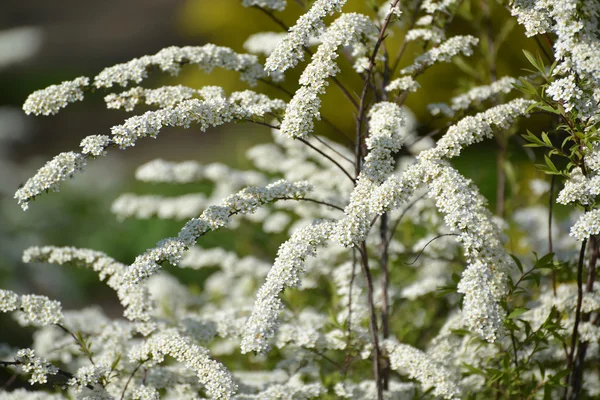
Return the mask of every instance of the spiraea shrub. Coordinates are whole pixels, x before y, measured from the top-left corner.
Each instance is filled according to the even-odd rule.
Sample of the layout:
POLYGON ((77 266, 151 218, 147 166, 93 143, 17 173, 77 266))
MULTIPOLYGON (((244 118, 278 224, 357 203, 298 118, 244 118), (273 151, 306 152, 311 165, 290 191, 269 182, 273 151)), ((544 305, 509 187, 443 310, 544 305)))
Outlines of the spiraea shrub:
POLYGON ((600 244, 600 110, 600 2, 589 0, 406 0, 367 1, 366 13, 350 12, 345 0, 243 0, 240 4, 281 27, 281 32, 262 32, 239 40, 250 53, 243 54, 217 44, 169 48, 106 68, 94 77, 80 77, 32 93, 22 107, 27 114, 52 115, 93 91, 105 93, 106 107, 136 113, 104 133, 84 137, 79 149, 58 154, 16 191, 15 199, 26 211, 40 195, 54 191, 98 157, 134 146, 140 139, 157 137, 166 127, 182 127, 196 133, 229 123, 258 124, 272 130, 272 142, 253 147, 246 153, 255 170, 244 171, 194 160, 180 162, 158 159, 139 166, 135 176, 139 181, 212 188, 179 196, 124 194, 114 201, 112 211, 118 218, 156 218, 182 220, 180 233, 157 242, 129 265, 93 249, 47 246, 26 248, 22 261, 92 269, 122 303, 122 318, 110 318, 99 308, 83 303, 80 309, 64 310, 59 302, 40 295, 0 290, 0 311, 13 314, 20 324, 37 328, 30 349, 2 345, 0 366, 28 378, 29 384, 0 394, 2 399, 494 399, 578 399, 600 397, 600 290, 595 283, 600 244), (274 260, 203 245, 205 235, 249 223, 266 236, 284 237, 274 260), (175 74, 194 65, 208 73, 215 67, 235 72, 250 89, 231 93, 218 86, 142 86, 151 74, 175 74), (428 105, 418 120, 405 104, 408 99, 427 95, 419 82, 441 63, 455 63, 456 95, 428 105), (483 150, 496 160, 493 206, 464 171, 481 168, 466 148, 489 140, 483 150), (517 53, 529 67, 514 76, 501 76, 501 47, 530 43, 530 50, 517 53), (340 92, 346 99, 334 108, 348 123, 341 127, 325 112, 326 92, 340 92), (182 281, 171 274, 178 268, 211 269, 203 282, 182 281), (520 43, 506 43, 511 27, 523 37, 520 43), (297 16, 291 27, 280 16, 284 10, 297 16), (510 157, 517 151, 530 156, 516 164, 510 157), (492 9, 503 14, 503 22, 493 21, 492 9))

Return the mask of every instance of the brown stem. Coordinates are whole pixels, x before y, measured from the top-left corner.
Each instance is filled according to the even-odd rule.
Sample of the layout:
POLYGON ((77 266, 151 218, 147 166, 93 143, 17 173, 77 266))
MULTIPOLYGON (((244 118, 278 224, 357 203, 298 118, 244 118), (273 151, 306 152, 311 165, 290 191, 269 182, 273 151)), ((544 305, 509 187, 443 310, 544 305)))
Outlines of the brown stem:
MULTIPOLYGON (((550 188, 548 209, 549 207, 548 218, 548 249, 549 253, 553 253, 552 225, 553 209, 553 198, 554 188, 556 180, 556 175, 552 175, 550 188)), ((552 279, 553 293, 556 298, 556 289, 557 285, 556 278, 556 273, 555 268, 552 268, 551 277, 552 279)))
MULTIPOLYGON (((578 330, 581 319, 581 310, 583 294, 583 268, 587 239, 582 242, 578 263, 577 274, 577 285, 578 293, 574 325, 571 338, 571 343, 567 361, 568 367, 570 370, 573 366, 574 357, 578 336, 578 330)), ((572 369, 567 378, 566 382, 570 385, 572 376, 574 371, 572 369)), ((567 387, 565 394, 565 400, 569 398, 568 395, 571 388, 567 387)))
MULTIPOLYGON (((579 399, 581 395, 585 359, 589 343, 579 341, 577 352, 574 362, 573 368, 570 379, 571 393, 569 399, 574 400, 579 399)), ((596 265, 599 255, 599 247, 600 241, 598 236, 591 236, 589 242, 589 248, 590 256, 589 256, 587 280, 585 289, 586 293, 592 292, 596 276, 596 265)), ((589 322, 591 317, 590 313, 584 313, 581 318, 581 322, 589 322)))
MULTIPOLYGON (((388 252, 389 246, 388 242, 389 238, 388 231, 388 223, 389 217, 387 213, 381 214, 380 233, 380 252, 380 259, 382 275, 381 274, 382 296, 381 314, 382 322, 382 330, 383 338, 385 339, 389 338, 389 306, 388 302, 389 296, 388 290, 389 286, 388 252)), ((384 390, 389 390, 390 367, 386 364, 383 369, 382 373, 383 385, 384 390)))
POLYGON ((361 265, 367 286, 367 294, 370 317, 370 326, 371 338, 373 346, 373 372, 377 390, 377 400, 383 400, 383 390, 381 368, 381 352, 379 344, 377 320, 374 302, 374 297, 373 282, 369 266, 367 249, 364 241, 360 243, 361 265))

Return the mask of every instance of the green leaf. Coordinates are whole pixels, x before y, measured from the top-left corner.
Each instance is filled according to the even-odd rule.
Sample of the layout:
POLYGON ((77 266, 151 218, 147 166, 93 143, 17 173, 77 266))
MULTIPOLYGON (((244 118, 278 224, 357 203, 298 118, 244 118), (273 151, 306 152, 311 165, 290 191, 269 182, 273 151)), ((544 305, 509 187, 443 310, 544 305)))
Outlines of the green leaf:
POLYGON ((520 316, 527 311, 529 309, 520 307, 515 309, 509 314, 507 318, 512 319, 514 319, 520 316))
POLYGON ((515 262, 517 266, 522 275, 523 271, 523 266, 521 262, 515 255, 511 254, 509 255, 512 257, 515 262))

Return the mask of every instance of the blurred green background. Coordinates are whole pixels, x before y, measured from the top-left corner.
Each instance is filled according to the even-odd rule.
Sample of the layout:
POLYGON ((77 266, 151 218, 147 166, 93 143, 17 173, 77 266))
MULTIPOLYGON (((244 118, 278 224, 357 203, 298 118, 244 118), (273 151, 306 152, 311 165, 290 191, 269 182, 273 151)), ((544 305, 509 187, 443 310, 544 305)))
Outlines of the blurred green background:
MULTIPOLYGON (((121 123, 128 113, 105 110, 102 98, 105 93, 96 93, 51 117, 26 116, 19 110, 27 96, 35 90, 83 75, 93 76, 107 66, 157 51, 168 45, 200 45, 210 42, 243 52, 243 43, 250 33, 281 30, 276 24, 258 10, 243 8, 240 0, 138 0, 91 2, 61 0, 52 2, 32 0, 26 2, 9 0, 0 5, 0 113, 1 178, 0 241, 0 287, 26 293, 43 294, 62 301, 65 308, 77 308, 94 303, 101 304, 108 315, 119 316, 121 312, 116 296, 99 281, 95 273, 63 266, 24 265, 20 261, 21 251, 32 245, 69 245, 100 250, 127 264, 162 238, 175 235, 184 222, 153 219, 117 221, 109 212, 111 202, 122 192, 177 194, 183 189, 162 185, 142 184, 133 180, 133 172, 138 165, 158 157, 171 161, 192 159, 205 163, 218 161, 243 169, 251 167, 243 155, 252 144, 269 141, 270 133, 266 128, 244 124, 232 124, 203 133, 196 130, 167 129, 155 140, 143 140, 125 152, 114 150, 106 157, 90 162, 86 172, 63 185, 60 192, 42 196, 31 204, 30 210, 24 213, 11 197, 17 187, 57 153, 77 149, 82 138, 91 134, 107 134, 111 126, 121 123)), ((443 125, 441 121, 431 118, 426 108, 428 103, 444 101, 474 85, 489 84, 488 52, 480 51, 467 60, 435 66, 418 79, 423 89, 408 97, 406 105, 417 115, 419 133, 424 134, 443 125)), ((490 1, 492 30, 505 38, 496 45, 497 77, 524 75, 527 64, 521 48, 536 52, 536 42, 524 39, 522 28, 514 25, 507 11, 494 1, 490 1)), ((455 163, 461 171, 476 182, 493 207, 495 200, 496 175, 495 142, 489 141, 470 149, 455 163)), ((271 260, 282 238, 263 235, 249 227, 242 232, 221 231, 203 238, 203 247, 222 246, 246 254, 253 253, 271 260)), ((178 83, 198 88, 204 85, 222 85, 228 92, 247 88, 234 73, 218 70, 207 75, 193 67, 186 67, 178 78, 155 74, 145 83, 149 87, 178 83)), ((518 184, 521 178, 537 176, 526 155, 513 139, 508 152, 514 174, 509 180, 509 207, 517 207, 530 201, 527 187, 518 184)), ((351 138, 354 131, 354 119, 347 101, 332 84, 324 98, 323 114, 351 138)), ((480 0, 463 1, 460 11, 452 23, 448 35, 473 33, 485 22, 480 0)), ((0 315, 0 342, 26 347, 30 340, 8 315, 0 315)), ((338 78, 351 90, 360 91, 361 80, 344 57, 339 57, 343 72, 338 78)), ((289 1, 288 9, 278 15, 289 27, 304 10, 295 2, 289 1)), ((373 1, 349 0, 345 11, 372 12, 373 1)), ((394 54, 400 45, 405 26, 387 40, 390 53, 394 54)), ((407 66, 422 49, 419 43, 408 46, 402 64, 407 66)), ((296 89, 301 67, 287 73, 285 88, 296 89)), ((533 115, 525 124, 538 131, 549 124, 548 120, 533 115)), ((202 279, 201 272, 176 271, 189 282, 202 279)), ((317 133, 341 140, 325 124, 317 124, 317 133)), ((279 98, 281 93, 260 84, 257 90, 279 98)))

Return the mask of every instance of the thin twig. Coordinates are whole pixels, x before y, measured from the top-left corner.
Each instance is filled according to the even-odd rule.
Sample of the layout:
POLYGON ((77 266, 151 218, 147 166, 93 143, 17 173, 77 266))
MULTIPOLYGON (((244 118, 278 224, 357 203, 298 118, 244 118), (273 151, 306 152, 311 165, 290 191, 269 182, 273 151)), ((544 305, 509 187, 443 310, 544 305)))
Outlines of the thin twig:
MULTIPOLYGON (((549 197, 549 202, 548 206, 549 210, 548 215, 548 245, 549 253, 553 253, 552 225, 553 209, 553 196, 556 179, 556 175, 552 175, 551 180, 550 190, 549 197)), ((556 273, 555 268, 552 268, 551 275, 552 278, 553 294, 556 298, 557 290, 556 273)))
POLYGON ((442 234, 435 237, 426 243, 424 247, 421 249, 417 255, 417 256, 412 262, 408 263, 403 263, 406 265, 412 265, 416 262, 427 247, 427 246, 435 240, 445 236, 458 236, 458 234, 451 233, 449 234, 442 234))
POLYGON ((325 153, 316 147, 306 140, 301 138, 296 139, 298 140, 314 150, 329 160, 337 166, 353 183, 355 183, 355 179, 335 160, 330 156, 325 153))
POLYGON ((121 395, 120 400, 123 400, 128 387, 135 374, 139 369, 145 362, 145 360, 138 365, 136 367, 132 372, 129 377, 124 387, 121 395))
POLYGON ((342 158, 351 163, 355 162, 349 158, 338 151, 333 147, 326 142, 317 135, 312 134, 314 135, 310 136, 313 137, 322 144, 335 153, 342 158))
POLYGON ((329 207, 334 208, 343 212, 344 210, 343 208, 333 204, 327 202, 309 198, 302 197, 304 198, 283 197, 279 197, 275 199, 278 200, 286 200, 305 201, 312 202, 317 204, 324 205, 329 207))
MULTIPOLYGON (((583 293, 583 286, 582 282, 583 278, 583 268, 587 239, 584 239, 581 246, 578 264, 577 275, 577 285, 578 293, 575 317, 575 320, 572 333, 570 350, 567 361, 569 370, 573 367, 573 359, 576 347, 578 336, 578 330, 581 318, 581 312, 583 293)), ((566 383, 570 383, 570 380, 573 370, 567 377, 566 383)), ((565 394, 565 400, 567 397, 568 389, 565 394)))
POLYGON ((377 390, 377 400, 383 400, 383 390, 381 376, 381 352, 379 344, 378 331, 374 300, 374 295, 373 282, 369 266, 368 255, 365 242, 363 241, 360 245, 359 251, 361 255, 361 265, 367 285, 367 296, 370 316, 369 325, 370 323, 371 340, 373 344, 373 372, 377 390))

